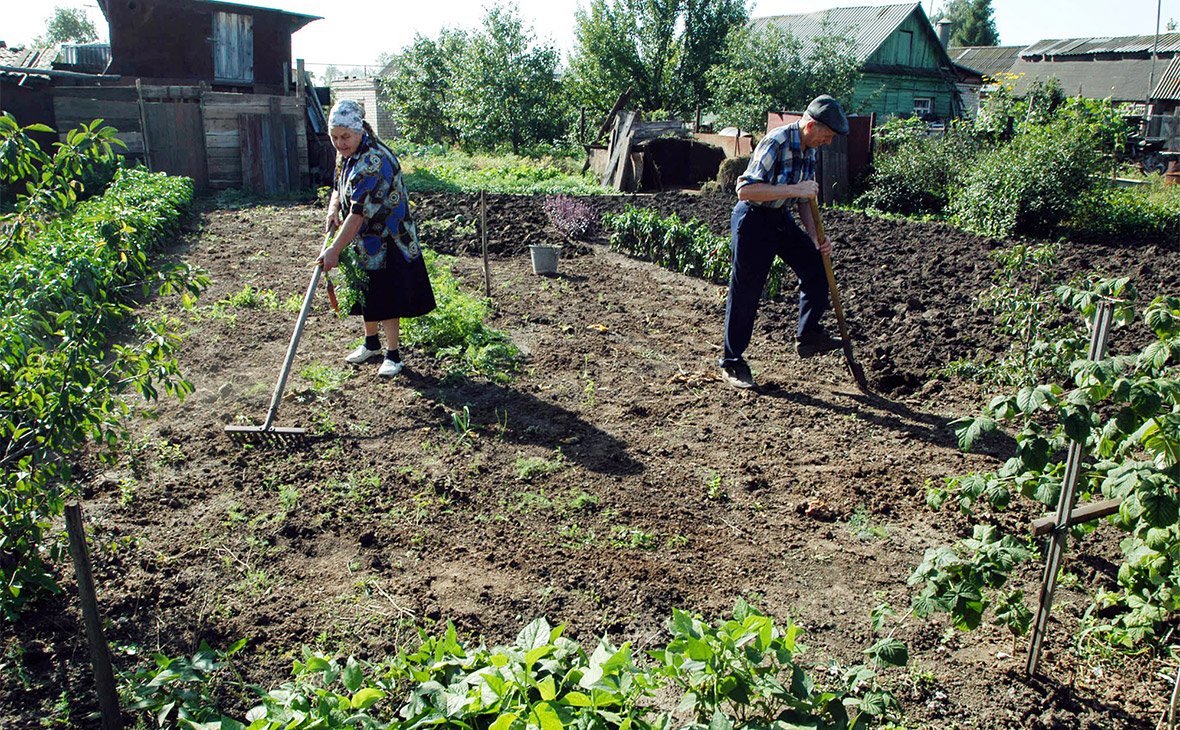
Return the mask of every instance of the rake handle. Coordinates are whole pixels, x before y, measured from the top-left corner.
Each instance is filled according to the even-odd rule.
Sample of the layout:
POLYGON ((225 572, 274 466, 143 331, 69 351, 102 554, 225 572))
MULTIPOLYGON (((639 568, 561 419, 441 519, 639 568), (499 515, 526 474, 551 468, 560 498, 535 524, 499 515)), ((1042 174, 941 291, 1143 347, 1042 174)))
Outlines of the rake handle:
POLYGON ((287 379, 290 372, 302 332, 310 311, 315 292, 322 270, 322 263, 317 262, 304 298, 298 319, 287 350, 284 364, 280 372, 276 386, 265 422, 261 428, 262 432, 270 429, 277 414, 287 379))

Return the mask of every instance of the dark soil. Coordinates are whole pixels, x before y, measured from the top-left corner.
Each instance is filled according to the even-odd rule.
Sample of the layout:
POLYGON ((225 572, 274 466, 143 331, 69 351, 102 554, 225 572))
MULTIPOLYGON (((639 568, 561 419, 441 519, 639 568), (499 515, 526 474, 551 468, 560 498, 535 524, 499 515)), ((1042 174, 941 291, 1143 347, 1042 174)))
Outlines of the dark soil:
MULTIPOLYGON (((562 241, 533 197, 489 196, 488 225, 495 327, 508 332, 523 353, 522 372, 507 385, 451 376, 419 351, 406 350, 407 370, 391 382, 376 379, 376 362, 356 367, 341 360, 358 340, 359 322, 341 322, 317 299, 277 421, 331 434, 276 448, 242 446, 222 433, 226 424, 263 417, 295 318, 292 312, 233 309, 235 320, 182 312, 175 301, 151 302, 144 314, 177 316, 187 331, 181 364, 197 391, 183 402, 163 402, 156 420, 136 422, 134 444, 116 466, 87 466, 84 501, 100 602, 120 670, 157 651, 172 655, 249 638, 238 667, 250 682, 277 687, 300 644, 377 659, 451 620, 466 638, 501 644, 537 615, 568 624, 567 634, 586 643, 604 633, 646 649, 660 644, 674 606, 719 619, 743 596, 776 617, 801 624, 817 677, 829 662, 856 663, 873 640, 867 614, 877 603, 908 604, 907 579, 926 549, 969 534, 967 519, 925 508, 925 487, 948 476, 994 467, 1011 452, 1011 441, 993 438, 979 455, 959 452, 949 421, 976 410, 985 393, 935 372, 958 358, 988 358, 1002 346, 970 303, 993 274, 988 252, 1004 244, 941 225, 871 219, 853 212, 825 212, 845 311, 875 396, 856 391, 837 354, 802 361, 793 353, 794 296, 763 303, 749 355, 761 392, 734 391, 716 378, 725 289, 610 252, 600 231, 587 243, 564 242, 559 276, 532 275, 527 244, 562 241), (307 367, 329 368, 352 375, 337 389, 316 389, 307 367), (462 439, 452 418, 466 409, 474 429, 462 439)), ((1025 647, 990 625, 968 635, 948 629, 944 620, 907 621, 896 634, 910 647, 910 668, 885 673, 914 726, 998 728, 1153 728, 1170 690, 1153 656, 1120 657, 1074 638, 1089 590, 1114 581, 1118 534, 1104 527, 1068 555, 1066 569, 1080 580, 1059 592, 1039 681, 1023 678, 1025 647)), ((324 211, 313 206, 204 209, 173 255, 206 268, 213 280, 203 306, 255 285, 298 297, 306 286, 324 211)), ((0 728, 36 727, 67 691, 75 725, 98 727, 83 717, 95 707, 72 575, 63 567, 65 592, 4 629, 0 696, 0 728)), ((416 213, 429 246, 457 256, 455 268, 471 291, 483 289, 476 195, 418 195, 416 213)), ((1144 295, 1178 291, 1174 247, 1065 243, 1062 256, 1068 269, 1133 276, 1144 295)), ((731 198, 672 193, 591 200, 597 211, 619 211, 629 202, 704 220, 718 233, 727 233, 731 198)), ((1020 535, 1037 511, 1026 505, 992 518, 1020 535)), ((1039 575, 1034 564, 1016 579, 1032 607, 1039 575)))

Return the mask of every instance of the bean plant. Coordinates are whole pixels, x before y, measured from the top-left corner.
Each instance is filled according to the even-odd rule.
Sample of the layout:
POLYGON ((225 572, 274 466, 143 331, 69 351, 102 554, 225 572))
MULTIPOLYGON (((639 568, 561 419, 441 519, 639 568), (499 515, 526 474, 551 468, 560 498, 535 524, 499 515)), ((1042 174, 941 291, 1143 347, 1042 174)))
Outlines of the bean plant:
MULTIPOLYGON (((608 214, 603 217, 603 225, 612 231, 610 238, 610 249, 651 261, 663 267, 718 284, 728 284, 731 264, 729 240, 712 233, 705 224, 696 218, 683 222, 675 212, 666 218, 661 218, 656 211, 628 205, 622 214, 608 214)), ((776 259, 771 268, 765 290, 768 296, 776 296, 781 292, 787 268, 781 259, 776 259)))
POLYGON ((731 619, 715 627, 698 616, 675 610, 669 628, 673 636, 665 648, 648 652, 655 665, 645 669, 628 642, 618 646, 602 637, 589 652, 540 617, 523 628, 511 645, 493 647, 465 645, 450 624, 441 636, 420 635, 421 645, 379 662, 334 658, 304 647, 288 681, 270 691, 227 677, 242 641, 224 653, 203 646, 192 658, 153 656, 153 664, 123 677, 123 694, 143 719, 181 727, 262 730, 358 727, 403 730, 430 727, 466 728, 470 730, 734 730, 841 730, 874 727, 896 716, 897 703, 875 685, 873 667, 906 664, 906 648, 894 640, 880 641, 866 652, 868 662, 838 672, 838 688, 821 691, 797 661, 799 627, 781 628, 740 600, 731 619), (255 692, 254 705, 242 719, 225 714, 219 706, 241 688, 255 692), (659 697, 683 696, 675 710, 660 707, 659 697))

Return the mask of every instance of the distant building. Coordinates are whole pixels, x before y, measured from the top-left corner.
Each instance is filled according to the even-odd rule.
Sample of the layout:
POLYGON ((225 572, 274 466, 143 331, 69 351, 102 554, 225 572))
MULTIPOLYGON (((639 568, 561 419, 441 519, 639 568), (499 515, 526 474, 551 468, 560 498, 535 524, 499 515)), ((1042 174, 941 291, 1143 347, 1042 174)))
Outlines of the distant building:
POLYGON ((388 98, 381 89, 379 77, 356 78, 352 77, 339 78, 328 82, 335 99, 350 98, 361 104, 365 111, 365 120, 370 123, 378 137, 382 139, 393 139, 399 133, 387 107, 388 98))
POLYGON ((916 116, 931 120, 942 120, 963 116, 966 110, 957 85, 967 79, 981 84, 980 75, 970 68, 958 66, 948 54, 943 41, 933 28, 920 3, 868 7, 845 7, 803 14, 773 16, 752 19, 749 24, 755 29, 774 25, 788 32, 806 47, 823 34, 844 34, 853 41, 856 57, 861 64, 861 78, 851 100, 844 100, 850 111, 865 115, 874 113, 880 117, 916 116))

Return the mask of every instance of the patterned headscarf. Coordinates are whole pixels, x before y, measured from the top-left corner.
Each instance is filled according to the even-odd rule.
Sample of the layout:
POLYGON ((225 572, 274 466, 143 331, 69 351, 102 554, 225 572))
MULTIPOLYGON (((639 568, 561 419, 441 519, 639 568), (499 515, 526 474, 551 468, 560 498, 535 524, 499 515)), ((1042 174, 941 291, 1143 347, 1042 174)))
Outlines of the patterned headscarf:
POLYGON ((340 99, 332 108, 329 115, 329 127, 344 127, 363 133, 363 123, 364 111, 358 102, 350 99, 340 99))

